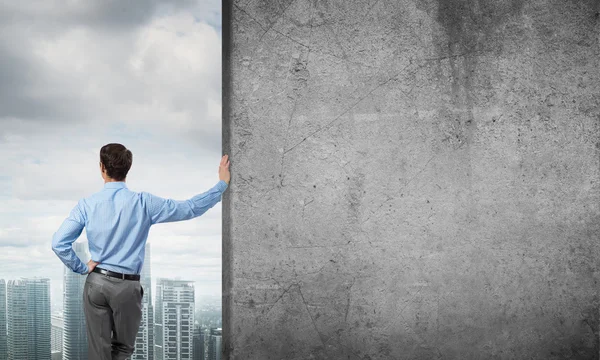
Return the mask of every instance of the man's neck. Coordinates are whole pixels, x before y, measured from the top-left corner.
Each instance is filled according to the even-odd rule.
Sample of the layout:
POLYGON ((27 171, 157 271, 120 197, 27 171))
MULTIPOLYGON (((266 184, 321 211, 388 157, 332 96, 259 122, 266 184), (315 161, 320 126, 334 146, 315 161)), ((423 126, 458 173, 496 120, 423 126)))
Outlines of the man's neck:
POLYGON ((105 178, 105 183, 114 182, 125 182, 125 178, 124 180, 116 180, 111 178, 107 178, 106 180, 105 178))

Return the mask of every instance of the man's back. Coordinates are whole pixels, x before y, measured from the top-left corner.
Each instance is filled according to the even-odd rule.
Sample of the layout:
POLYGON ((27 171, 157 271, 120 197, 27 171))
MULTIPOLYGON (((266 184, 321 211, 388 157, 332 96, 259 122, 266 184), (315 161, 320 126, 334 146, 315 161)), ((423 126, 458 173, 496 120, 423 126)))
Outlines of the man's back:
MULTIPOLYGON (((101 264, 102 268, 116 272, 130 274, 139 274, 143 265, 145 245, 150 227, 157 223, 187 220, 201 215, 221 200, 221 195, 228 185, 225 181, 221 180, 207 191, 188 200, 180 201, 162 198, 146 192, 135 192, 128 189, 125 182, 120 181, 106 182, 102 191, 80 200, 53 238, 53 247, 58 254, 80 235, 85 226, 92 260, 101 264)), ((71 258, 64 263, 74 271, 84 273, 88 270, 79 259, 71 258)))
POLYGON ((139 274, 143 264, 145 244, 151 224, 151 220, 147 210, 144 193, 139 193, 129 190, 124 182, 109 182, 105 184, 104 189, 84 199, 80 203, 85 220, 85 226, 91 255, 93 260, 102 264, 103 268, 120 273, 139 274))

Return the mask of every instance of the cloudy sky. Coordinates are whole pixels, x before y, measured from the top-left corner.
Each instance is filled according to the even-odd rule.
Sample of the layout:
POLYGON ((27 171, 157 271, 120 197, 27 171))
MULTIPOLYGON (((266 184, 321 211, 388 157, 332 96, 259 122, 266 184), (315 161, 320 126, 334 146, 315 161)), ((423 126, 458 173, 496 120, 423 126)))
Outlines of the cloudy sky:
MULTIPOLYGON (((32 0, 24 1, 0 0, 0 278, 11 279, 34 276, 51 277, 54 305, 62 300, 62 264, 51 250, 51 238, 78 200, 102 189, 104 184, 98 168, 99 150, 106 143, 121 142, 132 151, 134 161, 126 182, 132 191, 147 191, 162 197, 182 200, 207 190, 218 182, 218 167, 221 155, 221 6, 218 0, 205 1, 32 0)), ((197 296, 221 294, 221 202, 200 217, 189 221, 154 225, 149 236, 153 256, 151 262, 153 277, 177 277, 196 281, 197 296)))

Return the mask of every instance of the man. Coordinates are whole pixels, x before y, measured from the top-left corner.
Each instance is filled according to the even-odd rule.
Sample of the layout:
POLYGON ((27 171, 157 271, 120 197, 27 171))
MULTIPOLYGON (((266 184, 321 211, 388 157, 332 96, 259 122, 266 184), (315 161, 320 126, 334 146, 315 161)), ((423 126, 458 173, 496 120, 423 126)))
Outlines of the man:
POLYGON ((134 192, 128 189, 125 182, 132 163, 132 153, 122 144, 110 143, 100 149, 100 171, 105 182, 103 190, 79 201, 53 236, 52 249, 66 266, 75 272, 87 276, 83 292, 83 298, 89 348, 89 360, 112 360, 129 358, 133 352, 136 337, 141 320, 143 290, 139 281, 144 258, 145 245, 150 228, 153 224, 186 220, 200 216, 219 202, 230 181, 228 155, 223 156, 219 166, 219 182, 209 190, 184 201, 164 199, 146 192, 134 192), (76 256, 71 245, 80 235, 85 226, 91 258, 87 265, 76 256))

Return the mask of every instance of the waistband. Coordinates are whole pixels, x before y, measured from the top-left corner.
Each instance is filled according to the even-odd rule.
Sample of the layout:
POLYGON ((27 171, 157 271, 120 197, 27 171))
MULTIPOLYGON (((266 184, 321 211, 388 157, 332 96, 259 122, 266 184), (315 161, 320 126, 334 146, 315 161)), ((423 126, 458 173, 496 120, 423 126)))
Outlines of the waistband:
POLYGON ((111 271, 97 267, 93 268, 93 272, 99 273, 110 277, 118 278, 126 280, 130 280, 139 281, 140 279, 140 275, 134 274, 125 274, 111 271))

